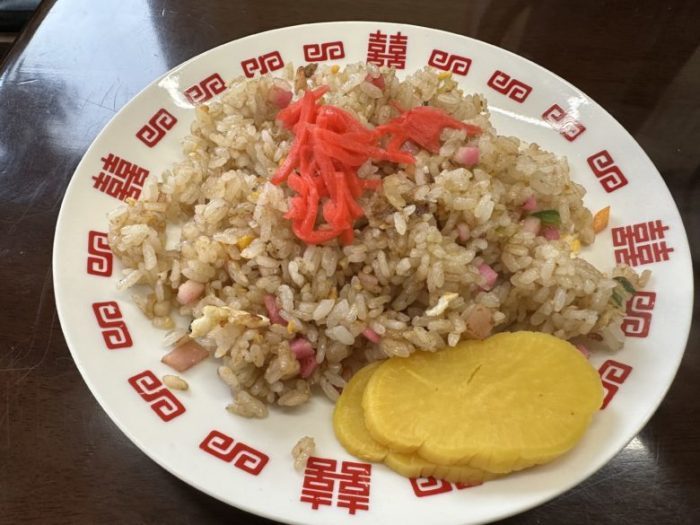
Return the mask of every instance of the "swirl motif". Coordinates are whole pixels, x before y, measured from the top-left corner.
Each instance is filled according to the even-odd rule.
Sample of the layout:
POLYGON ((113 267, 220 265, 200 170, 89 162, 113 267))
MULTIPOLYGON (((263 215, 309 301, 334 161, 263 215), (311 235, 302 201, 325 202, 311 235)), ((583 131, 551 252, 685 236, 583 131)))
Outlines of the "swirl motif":
POLYGON ((449 482, 442 480, 438 480, 432 477, 426 478, 415 478, 409 479, 414 492, 417 497, 424 497, 448 492, 452 491, 452 486, 449 482))
POLYGON ((177 122, 177 118, 165 109, 161 108, 149 119, 148 123, 141 127, 136 134, 137 138, 147 146, 151 148, 155 146, 160 142, 170 129, 174 127, 177 122))
POLYGON ((184 406, 170 390, 166 388, 160 380, 150 370, 146 370, 129 378, 128 382, 150 407, 164 422, 168 422, 186 411, 184 406))
POLYGON ((523 103, 525 101, 532 91, 532 87, 521 81, 512 77, 506 73, 500 70, 496 70, 487 82, 487 85, 496 91, 519 103, 523 103))
POLYGON ((616 394, 619 388, 626 380, 632 371, 634 367, 614 360, 608 360, 603 363, 599 369, 602 384, 605 390, 605 394, 601 409, 605 409, 616 394))
POLYGON ((208 101, 214 96, 222 92, 226 89, 226 85, 221 76, 217 73, 214 73, 188 88, 184 93, 185 97, 193 104, 199 104, 208 101))
POLYGON ((237 468, 256 476, 262 471, 269 461, 269 456, 258 450, 242 442, 235 442, 233 438, 217 430, 212 430, 199 445, 200 449, 214 456, 227 463, 232 463, 237 468))
POLYGON ((626 316, 623 320, 621 327, 626 336, 642 338, 647 337, 649 332, 652 318, 652 313, 655 303, 656 293, 651 291, 646 291, 640 290, 627 302, 626 316))
POLYGON ((592 171, 606 192, 610 193, 623 187, 628 184, 628 180, 615 162, 610 154, 607 150, 603 150, 588 157, 587 162, 592 171))
POLYGON ((318 62, 332 60, 343 59, 345 55, 344 45, 342 41, 334 41, 329 42, 306 44, 303 47, 304 57, 307 62, 318 62))
POLYGON ((254 57, 241 61, 241 65, 244 75, 248 78, 252 78, 257 71, 262 75, 272 71, 278 70, 284 67, 284 62, 279 51, 276 50, 256 57, 254 57))
POLYGON ((433 49, 428 61, 428 65, 444 71, 448 71, 462 76, 466 76, 473 61, 469 58, 455 54, 451 54, 445 51, 437 49, 433 49))
POLYGON ((582 134, 586 130, 585 126, 571 116, 557 104, 554 104, 542 114, 543 120, 549 124, 552 128, 558 132, 567 140, 572 142, 582 134))
POLYGON ((113 255, 108 243, 108 235, 105 233, 91 230, 88 234, 88 246, 87 269, 87 274, 102 276, 111 276, 113 267, 113 255))
POLYGON ((97 302, 92 304, 92 308, 99 327, 101 328, 102 335, 106 345, 109 350, 131 347, 133 343, 127 326, 123 319, 118 303, 114 301, 108 301, 106 302, 97 302))

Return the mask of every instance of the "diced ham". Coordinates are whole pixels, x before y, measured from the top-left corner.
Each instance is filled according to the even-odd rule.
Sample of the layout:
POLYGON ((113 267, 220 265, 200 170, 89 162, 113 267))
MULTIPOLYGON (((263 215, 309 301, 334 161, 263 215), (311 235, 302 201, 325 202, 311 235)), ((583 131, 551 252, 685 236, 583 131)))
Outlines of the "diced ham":
POLYGON ((179 372, 184 372, 210 355, 203 347, 193 340, 188 341, 176 347, 163 357, 160 361, 179 372))
POLYGON ((318 366, 314 349, 310 342, 304 337, 298 337, 290 342, 290 349, 300 364, 299 374, 301 378, 308 378, 318 366))
POLYGON ((541 220, 537 217, 529 216, 524 219, 523 224, 523 231, 532 233, 536 235, 540 232, 541 226, 541 220))
POLYGON ((468 223, 458 223, 456 227, 458 234, 458 238, 461 242, 465 242, 469 240, 470 236, 470 229, 468 223))
POLYGON ((314 349, 311 344, 307 339, 303 337, 299 337, 290 342, 290 349, 294 354, 298 361, 310 357, 315 357, 315 353, 314 349))
POLYGON ((264 303, 269 316, 271 323, 276 324, 287 325, 287 321, 282 318, 279 312, 275 297, 269 294, 264 296, 264 303))
POLYGON ((527 211, 529 212, 534 211, 537 209, 537 202, 536 198, 533 194, 532 196, 528 197, 522 206, 522 210, 527 211))
POLYGON ((419 147, 412 141, 408 140, 404 142, 400 149, 402 151, 409 153, 413 155, 416 155, 420 151, 419 147))
POLYGON ((541 232, 542 236, 549 240, 560 240, 560 232, 558 228, 550 226, 545 226, 541 232))
POLYGON ((376 333, 373 329, 370 328, 366 328, 366 329, 362 331, 362 335, 371 342, 377 344, 381 341, 381 339, 380 335, 376 333))
POLYGON ((382 75, 380 73, 377 77, 373 77, 369 74, 368 73, 364 80, 371 83, 380 89, 383 90, 385 89, 385 81, 382 75))
POLYGON ((268 93, 268 100, 280 109, 287 107, 290 103, 292 99, 293 95, 291 91, 285 89, 278 86, 273 86, 268 93))
POLYGON ((187 305, 192 303, 198 299, 202 294, 205 288, 204 284, 191 280, 187 280, 178 287, 177 300, 180 304, 187 305))
POLYGON ((456 162, 463 165, 468 168, 475 166, 479 161, 480 155, 479 148, 474 146, 463 146, 458 149, 454 155, 453 158, 456 162))
POLYGON ((299 361, 300 365, 300 377, 305 379, 312 375, 312 374, 318 365, 315 356, 310 356, 304 358, 299 361))
POLYGON ((483 339, 489 336, 494 325, 492 313, 488 308, 481 305, 476 305, 466 319, 466 333, 473 338, 478 339, 483 339))
POLYGON ((573 345, 585 356, 587 360, 590 357, 591 353, 589 349, 584 345, 580 343, 577 343, 573 345))
POLYGON ((486 263, 482 263, 478 268, 481 275, 487 281, 481 288, 487 291, 492 289, 498 277, 498 273, 486 263))

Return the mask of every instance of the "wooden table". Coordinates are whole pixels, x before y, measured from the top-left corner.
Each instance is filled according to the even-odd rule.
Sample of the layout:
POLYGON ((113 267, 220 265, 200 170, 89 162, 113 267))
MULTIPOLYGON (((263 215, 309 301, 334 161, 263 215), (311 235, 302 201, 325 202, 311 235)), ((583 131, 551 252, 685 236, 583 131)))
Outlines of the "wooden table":
MULTIPOLYGON (((52 289, 51 254, 54 226, 64 190, 84 151, 113 114, 151 80, 183 61, 214 46, 259 31, 306 22, 351 19, 385 20, 425 25, 475 37, 525 56, 567 79, 599 102, 635 136, 659 169, 680 207, 697 261, 699 257, 700 211, 700 4, 691 1, 577 2, 522 0, 443 0, 327 1, 104 0, 46 0, 0 69, 0 275, 6 290, 0 322, 0 523, 271 523, 225 505, 193 489, 154 464, 117 429, 90 394, 71 359, 57 320, 52 289)), ((510 523, 655 523, 700 523, 700 331, 696 322, 680 371, 664 402, 644 430, 606 466, 587 481, 546 505, 506 521, 510 523)))

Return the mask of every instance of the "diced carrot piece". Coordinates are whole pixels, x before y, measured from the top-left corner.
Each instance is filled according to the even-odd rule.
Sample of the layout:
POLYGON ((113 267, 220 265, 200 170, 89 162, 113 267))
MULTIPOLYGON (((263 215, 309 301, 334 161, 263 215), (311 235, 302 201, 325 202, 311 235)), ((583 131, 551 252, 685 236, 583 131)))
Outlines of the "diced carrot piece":
POLYGON ((593 229, 596 234, 602 232, 607 226, 609 222, 610 212, 610 205, 598 211, 594 216, 593 221, 593 229))

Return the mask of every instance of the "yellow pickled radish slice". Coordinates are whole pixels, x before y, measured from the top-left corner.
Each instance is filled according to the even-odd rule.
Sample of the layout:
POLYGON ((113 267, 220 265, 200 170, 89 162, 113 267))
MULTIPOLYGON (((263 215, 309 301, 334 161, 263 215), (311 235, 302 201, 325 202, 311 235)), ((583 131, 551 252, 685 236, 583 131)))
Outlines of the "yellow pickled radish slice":
POLYGON ((602 401, 603 392, 598 373, 574 346, 551 335, 531 332, 501 333, 482 341, 470 341, 434 353, 418 352, 405 359, 390 359, 374 372, 365 389, 362 402, 366 426, 372 438, 393 451, 408 454, 414 453, 431 463, 442 465, 466 465, 494 473, 505 473, 550 461, 571 449, 583 434, 602 401))
POLYGON ((384 459, 384 463, 390 468, 396 472, 406 477, 412 478, 425 477, 432 477, 452 482, 457 482, 472 485, 477 485, 485 481, 495 478, 498 475, 465 465, 455 465, 447 466, 434 464, 426 460, 415 454, 402 454, 389 451, 384 459))
POLYGON ((333 426, 337 439, 349 453, 361 459, 373 462, 383 461, 388 451, 386 447, 373 440, 369 434, 365 425, 361 403, 365 386, 380 363, 372 363, 356 372, 345 387, 342 393, 336 402, 333 417, 333 426))
POLYGON ((453 482, 459 482, 471 484, 478 484, 494 476, 468 466, 441 466, 433 464, 417 456, 395 453, 373 440, 369 434, 365 425, 361 404, 364 390, 372 375, 378 367, 380 363, 373 363, 358 371, 347 384, 337 402, 333 417, 333 424, 336 435, 341 444, 353 455, 364 460, 376 462, 383 461, 389 468, 406 477, 427 477, 431 476, 453 482))

